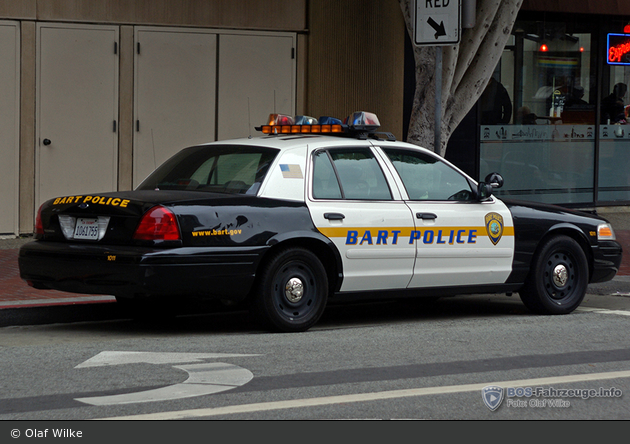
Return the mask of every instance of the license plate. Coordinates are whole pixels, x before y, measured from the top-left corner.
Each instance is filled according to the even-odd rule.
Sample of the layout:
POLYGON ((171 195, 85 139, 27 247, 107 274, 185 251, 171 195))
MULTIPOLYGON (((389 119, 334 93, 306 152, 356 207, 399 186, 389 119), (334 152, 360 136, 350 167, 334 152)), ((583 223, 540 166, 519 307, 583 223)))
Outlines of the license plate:
POLYGON ((92 218, 77 218, 74 234, 74 239, 94 240, 98 240, 98 236, 99 232, 98 227, 98 219, 92 218))

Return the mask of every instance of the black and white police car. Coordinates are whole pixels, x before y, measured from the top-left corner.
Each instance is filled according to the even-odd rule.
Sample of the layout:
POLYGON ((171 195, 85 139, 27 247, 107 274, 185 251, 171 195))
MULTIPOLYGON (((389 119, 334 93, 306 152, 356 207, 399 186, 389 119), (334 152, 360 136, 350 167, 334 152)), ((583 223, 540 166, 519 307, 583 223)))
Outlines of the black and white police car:
POLYGON ((539 314, 567 314, 582 302, 588 284, 613 279, 623 256, 610 224, 602 218, 553 206, 501 200, 492 195, 492 188, 502 186, 503 178, 495 172, 481 184, 429 150, 395 140, 390 134, 377 132, 380 123, 374 114, 358 111, 345 120, 271 115, 260 137, 220 141, 184 149, 160 166, 134 191, 62 196, 45 202, 38 211, 34 240, 20 248, 19 258, 20 275, 33 287, 81 293, 114 295, 121 304, 139 307, 163 300, 174 306, 189 298, 216 299, 226 302, 249 302, 254 314, 270 329, 277 331, 306 331, 318 321, 329 299, 422 296, 518 292, 525 306, 539 314))

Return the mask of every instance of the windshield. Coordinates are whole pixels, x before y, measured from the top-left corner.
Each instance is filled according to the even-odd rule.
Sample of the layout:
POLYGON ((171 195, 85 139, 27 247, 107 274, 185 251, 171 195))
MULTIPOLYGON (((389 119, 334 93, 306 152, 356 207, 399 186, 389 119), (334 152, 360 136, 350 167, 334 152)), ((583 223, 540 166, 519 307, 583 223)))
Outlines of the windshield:
POLYGON ((218 146, 211 146, 200 146, 184 149, 163 164, 151 174, 138 186, 137 190, 184 190, 203 191, 236 194, 256 194, 272 162, 279 150, 257 147, 232 145, 218 146))

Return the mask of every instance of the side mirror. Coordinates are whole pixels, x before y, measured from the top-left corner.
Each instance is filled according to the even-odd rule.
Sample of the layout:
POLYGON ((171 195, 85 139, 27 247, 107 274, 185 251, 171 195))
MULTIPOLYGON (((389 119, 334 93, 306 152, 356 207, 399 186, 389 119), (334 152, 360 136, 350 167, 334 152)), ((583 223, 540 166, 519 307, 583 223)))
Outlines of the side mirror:
POLYGON ((478 185, 477 194, 477 200, 479 201, 483 201, 487 200, 492 196, 493 188, 491 185, 484 182, 480 182, 478 185))
POLYGON ((504 180, 502 176, 498 173, 494 172, 486 176, 485 181, 478 184, 477 195, 477 200, 482 201, 489 199, 492 195, 495 188, 500 188, 503 186, 504 180))
POLYGON ((484 182, 489 185, 493 188, 500 188, 502 187, 504 183, 504 179, 503 178, 500 174, 496 172, 491 172, 493 173, 488 174, 485 179, 484 182))

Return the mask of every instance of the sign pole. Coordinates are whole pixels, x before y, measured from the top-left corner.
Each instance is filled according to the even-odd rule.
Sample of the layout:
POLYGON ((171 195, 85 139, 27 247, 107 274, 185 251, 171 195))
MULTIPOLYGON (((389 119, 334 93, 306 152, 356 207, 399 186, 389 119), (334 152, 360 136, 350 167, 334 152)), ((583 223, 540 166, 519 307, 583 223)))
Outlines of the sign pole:
MULTIPOLYGON (((455 45, 460 42, 461 32, 461 14, 462 0, 414 0, 410 5, 413 9, 413 43, 417 46, 435 46, 435 71, 434 75, 435 85, 435 110, 434 133, 434 150, 438 155, 441 147, 442 95, 442 75, 443 45, 455 45)), ((474 18, 475 0, 468 0, 467 5, 472 10, 473 16, 468 15, 466 26, 470 27, 474 25, 474 18)))
POLYGON ((435 111, 434 138, 434 152, 440 155, 441 139, 441 128, 442 112, 441 108, 442 86, 442 46, 436 46, 435 49, 435 111))

